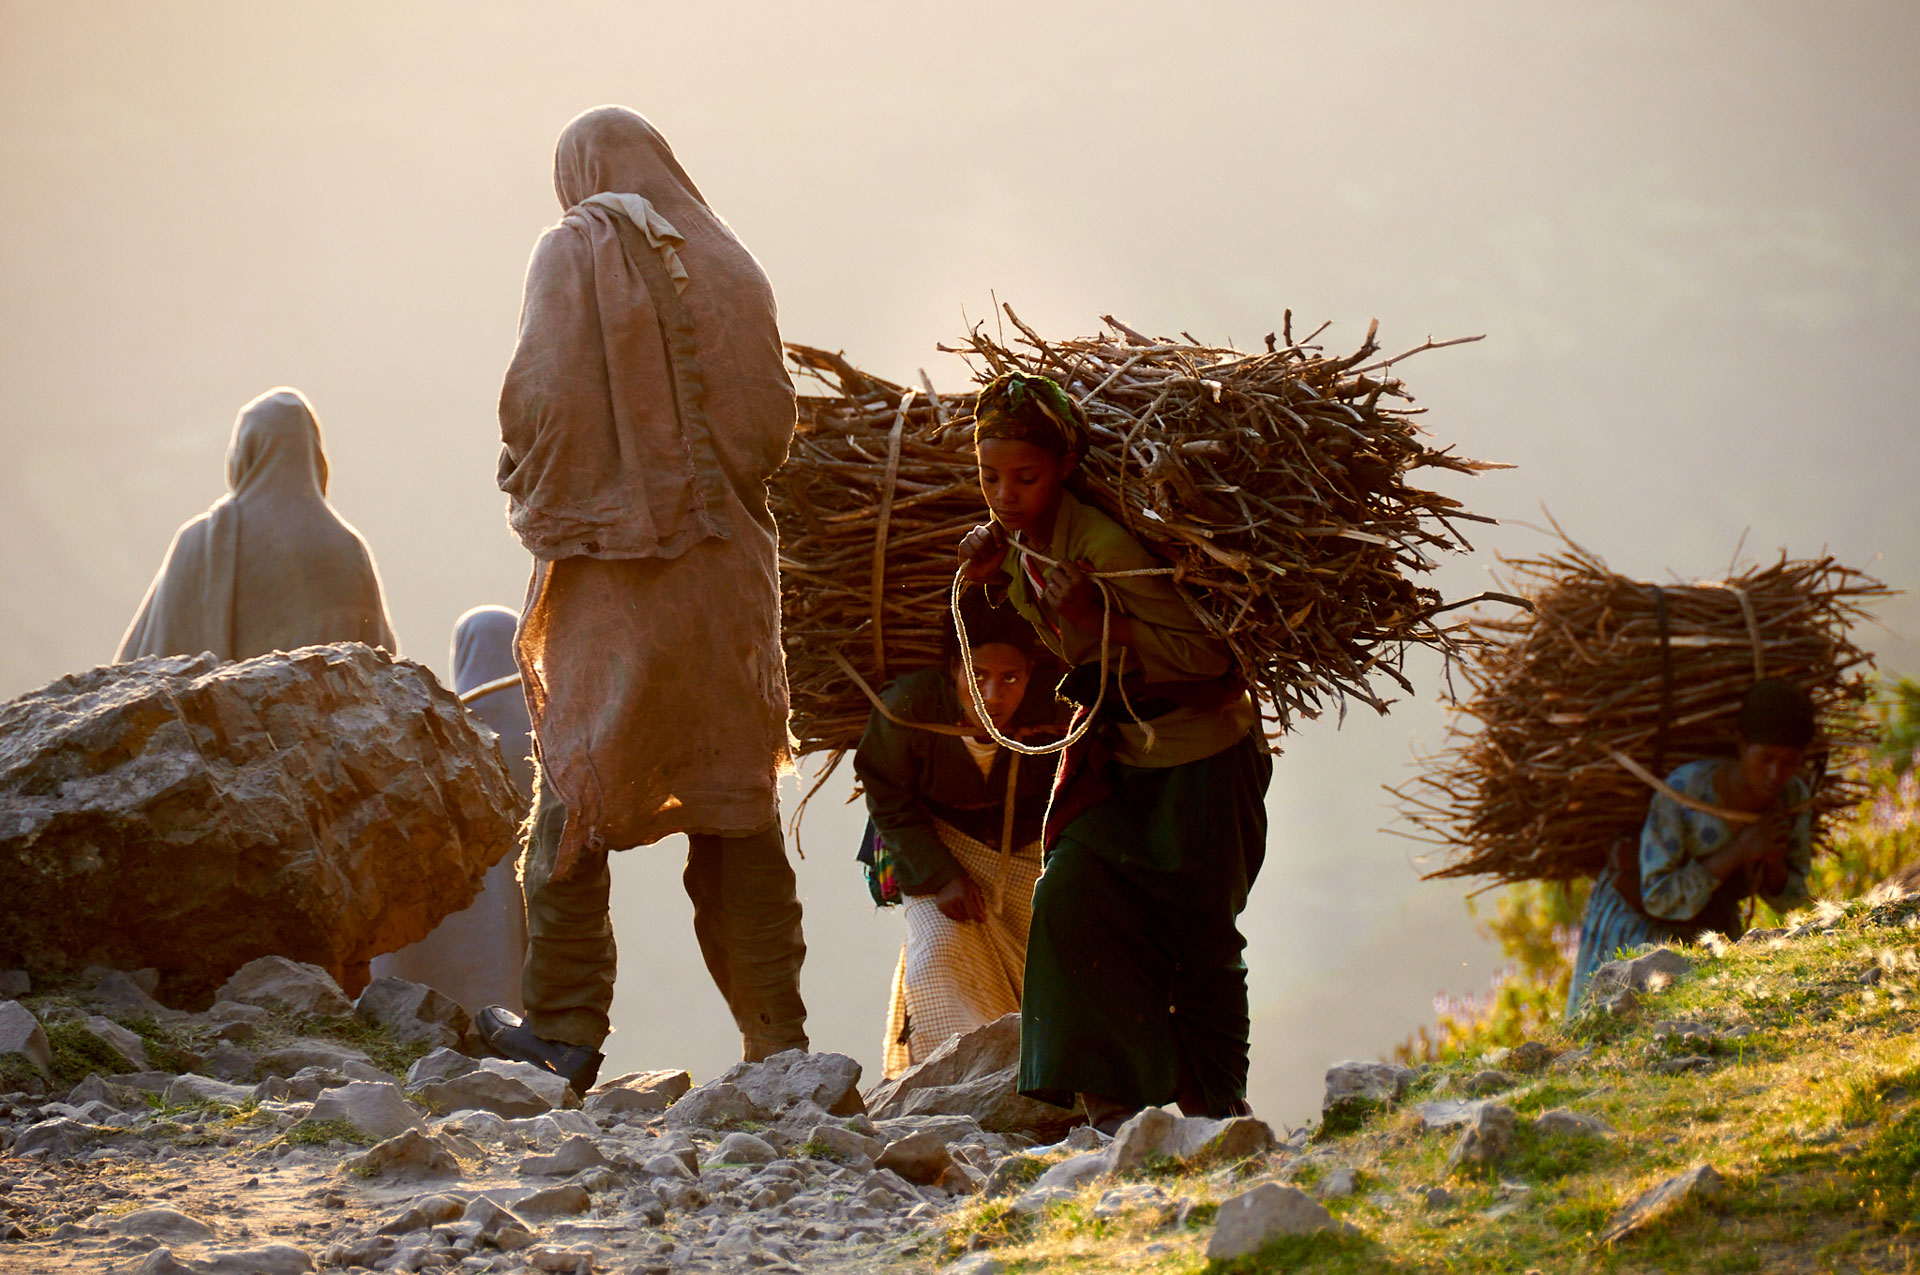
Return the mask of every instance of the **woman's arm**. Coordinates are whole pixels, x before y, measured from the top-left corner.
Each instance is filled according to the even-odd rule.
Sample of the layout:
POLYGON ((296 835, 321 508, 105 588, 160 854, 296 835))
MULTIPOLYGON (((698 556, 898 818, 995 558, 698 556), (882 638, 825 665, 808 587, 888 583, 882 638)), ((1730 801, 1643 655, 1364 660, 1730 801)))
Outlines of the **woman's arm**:
POLYGON ((1686 921, 1697 915, 1708 903, 1726 873, 1716 874, 1705 861, 1693 858, 1689 850, 1695 842, 1678 803, 1661 794, 1654 794, 1640 838, 1641 901, 1649 915, 1673 921, 1686 921))

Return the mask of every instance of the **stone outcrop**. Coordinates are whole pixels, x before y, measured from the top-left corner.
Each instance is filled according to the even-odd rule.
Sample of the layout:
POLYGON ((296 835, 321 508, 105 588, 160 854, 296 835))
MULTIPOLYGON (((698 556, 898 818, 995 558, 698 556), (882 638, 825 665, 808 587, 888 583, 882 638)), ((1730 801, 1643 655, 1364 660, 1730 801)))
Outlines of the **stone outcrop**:
POLYGON ((1477 1104, 1449 1156, 1446 1167, 1449 1173, 1462 1168, 1477 1168, 1497 1164, 1511 1152, 1518 1116, 1512 1108, 1491 1102, 1477 1104))
POLYGON ((49 1043, 40 1022, 27 1008, 16 1001, 0 1002, 0 1055, 15 1054, 27 1060, 33 1068, 43 1076, 51 1070, 52 1061, 49 1043))
POLYGON ((385 1027, 402 1041, 421 1042, 437 1048, 456 1048, 469 1029, 470 1021, 466 1010, 455 1001, 430 987, 399 978, 381 978, 373 981, 359 996, 353 1011, 363 1021, 385 1027))
POLYGON ((1411 1069, 1397 1064, 1366 1060, 1344 1060, 1331 1065, 1325 1074, 1325 1088, 1322 1105, 1323 1113, 1330 1113, 1360 1102, 1390 1104, 1404 1097, 1415 1076, 1411 1069))
POLYGON ((12 923, 0 930, 0 966, 57 973, 95 963, 125 969, 157 967, 168 1003, 202 1005, 226 977, 253 958, 272 953, 319 965, 351 992, 365 985, 368 960, 426 936, 443 917, 469 905, 489 869, 511 846, 521 806, 494 739, 424 667, 358 644, 337 644, 220 665, 209 656, 154 657, 75 674, 0 706, 0 897, 7 897, 12 923))
POLYGON ((248 1005, 267 1010, 299 1015, 346 1016, 353 1007, 336 980, 318 965, 291 960, 283 956, 271 955, 250 960, 224 982, 216 993, 216 1004, 225 1003, 248 1005))
POLYGON ((1205 1252, 1210 1261, 1226 1262, 1255 1252, 1278 1237, 1306 1235, 1325 1230, 1351 1232, 1351 1226, 1336 1221, 1321 1204, 1296 1188, 1267 1182, 1221 1203, 1215 1231, 1205 1252))
POLYGON ((915 1115, 963 1115, 973 1117, 985 1131, 1022 1133, 1044 1141, 1059 1137, 1080 1119, 1075 1112, 1026 1098, 1018 1092, 1019 1014, 1009 1014, 993 1023, 949 1039, 930 1056, 895 1079, 876 1086, 866 1097, 868 1112, 876 1120, 915 1115))
POLYGON ((1632 1013, 1643 993, 1660 990, 1693 969, 1695 961, 1663 945, 1632 958, 1614 960, 1598 967, 1590 978, 1583 1003, 1599 1005, 1615 1015, 1632 1013))
POLYGON ((586 1098, 583 1105, 590 1111, 626 1114, 655 1114, 662 1112, 692 1088, 691 1077, 685 1070, 658 1070, 646 1072, 629 1073, 597 1085, 586 1098))

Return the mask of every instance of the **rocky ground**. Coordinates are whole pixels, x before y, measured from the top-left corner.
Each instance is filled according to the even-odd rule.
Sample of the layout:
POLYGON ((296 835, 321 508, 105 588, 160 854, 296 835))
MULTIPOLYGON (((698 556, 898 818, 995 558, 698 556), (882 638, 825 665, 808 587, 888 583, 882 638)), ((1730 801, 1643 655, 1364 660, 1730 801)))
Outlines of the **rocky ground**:
POLYGON ((1548 1038, 1429 1066, 1354 1060, 1333 1065, 1318 1126, 1279 1137, 1260 1120, 1199 1121, 1148 1110, 1109 1140, 1013 1093, 1014 1019, 959 1037, 903 1079, 860 1093, 858 1064, 842 1055, 787 1053, 694 1087, 684 1071, 616 1076, 582 1097, 530 1066, 474 1057, 460 1008, 419 986, 383 980, 351 1004, 319 968, 268 957, 241 969, 204 1013, 182 1014, 154 1002, 142 976, 103 970, 52 990, 0 973, 0 1106, 0 1270, 261 1274, 338 1269, 616 1273, 701 1271, 924 1272, 1142 1271, 1244 1275, 1273 1271, 1911 1271, 1920 1205, 1920 896, 1862 901, 1732 945, 1653 950, 1602 969, 1590 1010, 1548 1038))
MULTIPOLYGON (((1259 1120, 1187 1121, 1157 1113, 1114 1143, 1082 1126, 1051 1146, 1035 1143, 1056 1129, 1004 1127, 1045 1111, 1014 1096, 1004 1067, 1011 1022, 954 1043, 919 1087, 884 1086, 880 1119, 865 1113, 857 1063, 843 1055, 787 1053, 694 1087, 684 1071, 614 1077, 582 1097, 535 1067, 461 1053, 471 1042, 463 1011, 426 989, 389 979, 372 985, 354 1007, 320 968, 267 957, 240 970, 205 1013, 178 1013, 152 1000, 138 975, 96 969, 76 985, 32 995, 25 975, 2 975, 21 999, 0 1002, 0 1060, 13 1091, 0 1097, 0 1270, 264 1274, 332 1269, 595 1272, 856 1271, 927 1265, 956 1256, 946 1236, 955 1210, 980 1197, 1033 1216, 1100 1179, 1152 1164, 1262 1164, 1284 1152, 1259 1120), (938 1111, 959 1101, 978 1115, 938 1111)), ((1181 1200, 1157 1187, 1120 1189, 1109 1209, 1149 1210, 1186 1224, 1181 1200)))

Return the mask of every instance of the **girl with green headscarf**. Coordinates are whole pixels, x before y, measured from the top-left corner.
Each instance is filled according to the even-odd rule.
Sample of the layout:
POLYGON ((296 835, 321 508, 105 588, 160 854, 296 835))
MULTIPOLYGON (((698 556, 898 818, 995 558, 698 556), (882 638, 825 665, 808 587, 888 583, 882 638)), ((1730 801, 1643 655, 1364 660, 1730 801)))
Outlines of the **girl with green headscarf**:
POLYGON ((1226 648, 1194 615, 1158 561, 1130 533, 1067 487, 1089 438, 1084 415, 1063 388, 1045 377, 1011 374, 988 383, 977 399, 975 441, 981 484, 994 520, 970 532, 959 547, 962 571, 1025 616, 1048 645, 1073 668, 1061 691, 1082 705, 1074 723, 1081 726, 1101 694, 1104 623, 1108 688, 1098 718, 1062 759, 1046 831, 1048 858, 1035 892, 1022 1004, 1021 1092, 1062 1107, 1081 1101, 1093 1125, 1109 1133, 1142 1108, 1177 1101, 1185 1112, 1216 1117, 1245 1113, 1249 1025, 1245 968, 1237 919, 1264 856, 1266 821, 1263 796, 1272 771, 1250 699, 1226 648))

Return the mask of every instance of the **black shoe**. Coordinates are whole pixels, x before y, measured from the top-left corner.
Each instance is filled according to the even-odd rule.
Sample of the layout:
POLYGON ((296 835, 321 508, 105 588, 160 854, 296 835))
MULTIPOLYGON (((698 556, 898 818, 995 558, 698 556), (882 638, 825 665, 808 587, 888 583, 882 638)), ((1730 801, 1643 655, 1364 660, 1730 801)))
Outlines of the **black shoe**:
POLYGON ((605 1056, 589 1047, 546 1040, 530 1030, 519 1016, 501 1006, 486 1006, 474 1018, 476 1030, 490 1049, 503 1058, 529 1063, 565 1079, 577 1095, 584 1096, 594 1083, 605 1056))

